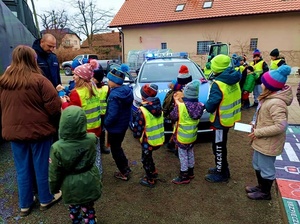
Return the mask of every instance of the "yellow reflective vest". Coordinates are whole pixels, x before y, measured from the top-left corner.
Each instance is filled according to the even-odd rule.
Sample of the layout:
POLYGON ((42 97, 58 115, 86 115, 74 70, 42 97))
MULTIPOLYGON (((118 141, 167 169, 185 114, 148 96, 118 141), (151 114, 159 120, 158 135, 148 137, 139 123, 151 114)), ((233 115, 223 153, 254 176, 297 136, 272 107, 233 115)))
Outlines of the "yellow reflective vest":
POLYGON ((109 89, 107 85, 102 86, 101 88, 97 88, 97 90, 99 94, 100 100, 100 113, 101 115, 105 115, 106 113, 107 105, 107 101, 108 89, 109 89))
POLYGON ((255 73, 259 75, 260 76, 263 72, 263 65, 264 61, 262 60, 257 63, 255 65, 254 62, 251 62, 250 64, 253 68, 255 73))
POLYGON ((90 97, 88 88, 84 87, 82 88, 80 88, 76 89, 81 101, 81 106, 85 112, 87 119, 87 130, 94 129, 100 127, 101 123, 100 110, 100 99, 98 94, 95 96, 90 97))
POLYGON ((178 109, 179 119, 174 130, 174 133, 177 129, 177 135, 176 137, 178 141, 179 142, 183 144, 190 144, 196 141, 197 137, 197 134, 199 119, 195 119, 197 120, 191 118, 185 105, 185 104, 180 102, 179 104, 178 102, 178 109))
POLYGON ((160 117, 156 117, 149 112, 145 107, 141 106, 140 108, 144 116, 145 120, 145 128, 142 135, 140 139, 141 144, 142 143, 144 134, 146 135, 148 144, 152 146, 162 146, 165 140, 164 131, 164 120, 163 115, 162 113, 160 117))
POLYGON ((279 67, 278 64, 279 63, 281 59, 277 59, 275 60, 271 60, 270 65, 270 70, 275 70, 279 67))
POLYGON ((241 120, 241 92, 240 88, 239 83, 237 83, 233 85, 229 85, 223 82, 217 80, 213 81, 218 85, 223 97, 218 109, 212 114, 210 114, 210 120, 213 124, 216 118, 216 113, 220 114, 219 115, 221 125, 225 127, 231 127, 235 124, 234 123, 240 120, 241 120))

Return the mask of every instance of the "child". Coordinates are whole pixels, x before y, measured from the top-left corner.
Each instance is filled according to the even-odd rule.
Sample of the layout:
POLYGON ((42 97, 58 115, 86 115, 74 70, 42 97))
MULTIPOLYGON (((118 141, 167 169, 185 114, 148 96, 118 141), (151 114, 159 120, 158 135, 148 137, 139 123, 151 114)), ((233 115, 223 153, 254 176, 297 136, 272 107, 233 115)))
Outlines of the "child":
POLYGON ((49 164, 49 182, 51 192, 56 193, 61 189, 63 193, 63 199, 65 204, 69 204, 70 218, 72 219, 72 223, 80 223, 83 218, 85 223, 96 223, 95 211, 93 206, 95 201, 100 198, 102 186, 99 173, 95 165, 96 151, 96 135, 86 132, 87 119, 84 110, 77 106, 70 106, 62 112, 59 128, 60 139, 52 145, 51 150, 49 164), (83 215, 80 214, 82 209, 83 215))
POLYGON ((240 72, 231 67, 231 60, 229 56, 221 54, 213 58, 211 66, 215 79, 211 85, 209 96, 205 106, 208 113, 210 113, 210 120, 213 131, 212 147, 215 158, 215 167, 208 169, 208 173, 205 177, 205 180, 212 183, 223 182, 227 182, 230 177, 230 173, 228 165, 227 154, 227 140, 229 129, 234 126, 234 122, 241 120, 241 92, 239 84, 241 76, 240 72))
POLYGON ((286 130, 288 126, 287 115, 288 117, 288 111, 287 107, 292 103, 293 97, 291 86, 285 85, 287 78, 291 71, 291 68, 286 65, 282 65, 276 70, 272 70, 266 73, 262 77, 262 93, 259 97, 259 103, 253 123, 253 131, 248 135, 252 140, 252 147, 254 150, 252 164, 257 176, 258 185, 254 187, 246 186, 247 197, 254 200, 271 200, 271 195, 270 191, 274 180, 276 171, 274 165, 276 157, 282 153, 284 146, 286 135, 286 130))
POLYGON ((158 174, 153 161, 152 152, 160 147, 164 142, 164 120, 162 114, 161 104, 159 99, 157 96, 158 86, 154 84, 145 84, 140 90, 143 102, 137 113, 134 122, 133 134, 135 138, 139 138, 142 148, 142 159, 143 167, 146 173, 146 175, 140 180, 140 184, 147 187, 154 188, 158 174))
POLYGON ((109 90, 108 86, 103 83, 104 72, 102 68, 98 68, 100 69, 94 70, 94 74, 92 80, 96 85, 99 93, 100 101, 100 106, 101 122, 101 126, 100 143, 100 147, 101 153, 107 154, 111 153, 110 152, 109 148, 106 148, 105 145, 105 136, 104 121, 104 117, 106 112, 107 104, 107 99, 109 90))
POLYGON ((256 79, 256 83, 253 91, 254 101, 253 105, 250 106, 252 107, 256 107, 258 104, 258 97, 261 93, 262 92, 261 85, 261 76, 266 72, 269 70, 267 63, 264 61, 261 55, 261 53, 257 48, 253 53, 253 61, 249 64, 254 68, 254 72, 260 76, 256 79))
POLYGON ((242 109, 246 109, 250 108, 249 94, 253 92, 255 86, 255 82, 258 76, 254 73, 254 70, 252 66, 247 66, 246 71, 247 69, 247 75, 245 81, 245 82, 242 89, 242 109))
POLYGON ((204 105, 200 102, 198 102, 199 89, 200 81, 194 80, 186 85, 183 91, 183 93, 179 92, 174 95, 174 99, 176 103, 175 107, 171 113, 170 116, 172 120, 177 122, 176 127, 173 134, 173 138, 176 145, 177 145, 181 168, 180 169, 180 175, 171 181, 175 184, 186 184, 190 183, 190 180, 194 178, 194 143, 197 138, 197 133, 199 120, 203 113, 204 105))
MULTIPOLYGON (((98 68, 98 62, 93 59, 88 63, 78 66, 74 69, 74 73, 73 78, 75 82, 75 88, 71 92, 69 97, 61 97, 62 105, 62 110, 71 105, 75 105, 83 108, 87 117, 87 131, 95 134, 99 139, 101 132, 100 104, 100 98, 97 90, 93 84, 92 85, 91 79, 93 75, 93 71, 98 68)), ((97 146, 97 151, 96 164, 99 169, 100 174, 102 174, 102 166, 100 149, 100 145, 99 140, 97 146)))
MULTIPOLYGON (((178 76, 177 75, 177 80, 172 81, 168 86, 170 89, 168 93, 167 93, 163 102, 163 107, 162 105, 163 110, 163 114, 165 118, 169 118, 170 113, 173 109, 174 107, 174 101, 173 96, 176 92, 181 91, 186 84, 192 81, 192 77, 189 73, 188 67, 185 65, 181 65, 178 76)), ((177 154, 177 150, 175 148, 175 144, 173 140, 173 136, 172 135, 167 145, 169 151, 174 153, 177 154)))
POLYGON ((125 73, 128 67, 129 66, 121 65, 120 70, 115 68, 110 71, 107 75, 108 80, 108 85, 110 89, 110 93, 108 97, 106 114, 104 121, 104 126, 108 133, 108 141, 110 145, 112 155, 115 162, 119 170, 118 172, 115 172, 114 177, 125 181, 129 180, 129 173, 132 171, 129 167, 127 158, 122 147, 122 143, 124 139, 129 123, 131 115, 131 108, 133 101, 133 93, 131 88, 126 85, 122 85, 124 81, 125 77, 125 73))
POLYGON ((270 52, 271 61, 270 62, 270 70, 274 70, 281 66, 282 65, 286 64, 285 60, 283 59, 285 58, 283 58, 278 55, 280 54, 278 49, 276 48, 270 52))

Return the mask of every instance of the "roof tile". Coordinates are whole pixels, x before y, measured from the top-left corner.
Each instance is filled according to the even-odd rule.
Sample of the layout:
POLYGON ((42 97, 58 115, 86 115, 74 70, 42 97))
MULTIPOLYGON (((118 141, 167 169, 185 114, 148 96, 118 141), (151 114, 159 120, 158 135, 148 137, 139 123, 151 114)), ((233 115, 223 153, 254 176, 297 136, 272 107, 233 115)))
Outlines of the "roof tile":
POLYGON ((109 26, 114 27, 143 24, 169 22, 202 19, 233 16, 246 15, 250 15, 268 13, 299 11, 300 13, 300 0, 247 0, 243 1, 239 0, 213 0, 212 8, 203 8, 203 3, 209 0, 131 0, 126 0, 112 21, 109 26), (184 10, 179 12, 174 12, 178 4, 185 4, 184 10))

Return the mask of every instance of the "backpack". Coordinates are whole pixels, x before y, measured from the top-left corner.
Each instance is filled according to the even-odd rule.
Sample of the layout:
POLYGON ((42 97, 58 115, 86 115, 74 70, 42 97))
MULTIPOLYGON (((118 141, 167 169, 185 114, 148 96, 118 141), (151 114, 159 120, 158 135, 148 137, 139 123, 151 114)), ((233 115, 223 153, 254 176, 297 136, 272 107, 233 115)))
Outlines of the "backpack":
POLYGON ((163 112, 163 116, 166 118, 170 117, 169 116, 169 115, 174 108, 175 104, 174 99, 173 100, 174 93, 178 92, 176 91, 175 91, 171 89, 171 90, 168 91, 164 99, 162 107, 163 112))

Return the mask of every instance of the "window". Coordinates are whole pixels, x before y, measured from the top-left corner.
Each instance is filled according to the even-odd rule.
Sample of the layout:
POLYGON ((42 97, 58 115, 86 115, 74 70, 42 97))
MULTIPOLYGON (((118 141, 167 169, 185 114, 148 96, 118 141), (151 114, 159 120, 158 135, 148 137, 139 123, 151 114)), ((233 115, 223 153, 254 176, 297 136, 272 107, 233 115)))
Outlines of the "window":
POLYGON ((70 40, 65 40, 65 44, 66 46, 70 46, 70 40))
POLYGON ((74 45, 77 45, 77 40, 72 41, 74 42, 74 45))
POLYGON ((203 4, 203 8, 205 9, 206 8, 212 8, 213 0, 205 0, 203 4))
POLYGON ((250 51, 255 51, 253 50, 257 49, 258 42, 258 38, 251 38, 250 41, 250 51))
POLYGON ((198 55, 203 54, 207 54, 209 51, 209 46, 215 42, 211 40, 212 41, 197 41, 197 53, 198 55))
POLYGON ((183 10, 185 6, 185 4, 181 4, 177 5, 177 6, 175 10, 176 12, 183 11, 183 10))
POLYGON ((167 49, 167 43, 161 43, 161 49, 167 49))

